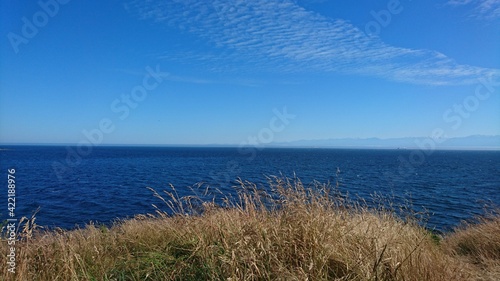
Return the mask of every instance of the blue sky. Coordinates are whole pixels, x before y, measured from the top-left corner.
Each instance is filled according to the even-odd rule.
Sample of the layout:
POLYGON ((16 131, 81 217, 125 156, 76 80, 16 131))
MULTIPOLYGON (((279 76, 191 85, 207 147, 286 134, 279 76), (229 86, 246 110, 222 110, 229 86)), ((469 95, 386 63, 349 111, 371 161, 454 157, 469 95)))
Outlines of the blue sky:
POLYGON ((423 137, 440 128, 447 138, 474 135, 500 135, 500 0, 389 1, 309 0, 117 1, 44 0, 38 1, 1 1, 0 88, 0 143, 78 143, 85 140, 97 144, 242 144, 255 137, 258 142, 279 142, 305 139, 423 137))

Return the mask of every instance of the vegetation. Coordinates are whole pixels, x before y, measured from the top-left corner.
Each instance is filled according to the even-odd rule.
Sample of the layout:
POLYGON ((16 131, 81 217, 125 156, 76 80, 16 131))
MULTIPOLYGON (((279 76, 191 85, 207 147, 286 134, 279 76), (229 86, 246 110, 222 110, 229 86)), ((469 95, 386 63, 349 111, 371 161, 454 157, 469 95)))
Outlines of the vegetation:
MULTIPOLYGON (((161 211, 154 215, 144 215, 115 223, 111 228, 90 224, 84 228, 70 231, 37 229, 33 219, 27 221, 27 227, 19 231, 19 240, 16 244, 16 274, 11 274, 4 265, 0 274, 1 280, 302 280, 500 280, 500 216, 485 218, 480 224, 466 226, 444 237, 434 235, 411 219, 402 220, 390 210, 369 208, 350 201, 329 185, 317 184, 307 187, 298 180, 274 178, 271 183, 273 197, 261 191, 253 184, 240 181, 243 191, 237 200, 226 200, 222 207, 212 203, 202 203, 203 212, 193 216, 192 211, 196 197, 177 198, 174 191, 165 193, 165 199, 155 192, 177 214, 171 215, 161 211)), ((2 241, 1 252, 7 253, 8 245, 2 241)), ((6 264, 5 255, 1 254, 2 265, 6 264)))

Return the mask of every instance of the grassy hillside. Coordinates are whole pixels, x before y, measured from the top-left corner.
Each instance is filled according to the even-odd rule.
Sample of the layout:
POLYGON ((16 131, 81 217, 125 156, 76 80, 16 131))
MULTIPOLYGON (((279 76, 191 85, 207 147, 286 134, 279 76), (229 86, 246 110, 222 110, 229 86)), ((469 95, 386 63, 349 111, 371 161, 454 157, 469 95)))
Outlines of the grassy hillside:
POLYGON ((17 260, 16 274, 8 273, 6 263, 7 243, 1 242, 1 280, 382 280, 500 280, 500 216, 485 218, 479 224, 466 226, 444 237, 435 236, 411 219, 402 220, 389 211, 372 209, 350 202, 327 185, 304 187, 300 181, 275 178, 271 186, 277 196, 271 197, 261 192, 251 183, 241 183, 244 190, 237 201, 228 202, 224 208, 204 203, 201 215, 187 215, 193 198, 177 198, 170 193, 165 193, 165 202, 177 211, 177 215, 169 216, 162 212, 119 222, 110 228, 90 224, 83 229, 68 231, 39 231, 31 220, 19 234, 21 240, 16 243, 17 260))

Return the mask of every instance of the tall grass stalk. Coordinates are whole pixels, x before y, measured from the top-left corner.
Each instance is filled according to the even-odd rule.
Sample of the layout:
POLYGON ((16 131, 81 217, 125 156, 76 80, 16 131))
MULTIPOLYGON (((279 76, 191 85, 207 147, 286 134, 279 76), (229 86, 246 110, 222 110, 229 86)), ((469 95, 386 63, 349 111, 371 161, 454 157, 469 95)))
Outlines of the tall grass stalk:
MULTIPOLYGON (((16 245, 17 256, 16 275, 9 273, 6 266, 1 266, 0 279, 5 280, 302 280, 498 280, 499 248, 500 220, 498 216, 445 237, 441 243, 437 244, 430 232, 411 219, 402 220, 394 212, 381 208, 374 209, 353 201, 328 184, 315 183, 306 187, 299 179, 270 178, 270 192, 264 192, 255 184, 239 180, 240 192, 238 198, 228 198, 221 204, 216 204, 215 200, 202 203, 200 197, 179 197, 174 188, 161 194, 152 189, 153 195, 159 198, 168 210, 158 209, 156 214, 144 215, 115 223, 111 228, 89 224, 85 228, 68 231, 42 230, 28 224, 30 234, 20 238, 16 245)), ((0 248, 3 254, 7 252, 7 244, 2 241, 0 248)), ((5 264, 5 255, 1 254, 1 264, 5 264)))

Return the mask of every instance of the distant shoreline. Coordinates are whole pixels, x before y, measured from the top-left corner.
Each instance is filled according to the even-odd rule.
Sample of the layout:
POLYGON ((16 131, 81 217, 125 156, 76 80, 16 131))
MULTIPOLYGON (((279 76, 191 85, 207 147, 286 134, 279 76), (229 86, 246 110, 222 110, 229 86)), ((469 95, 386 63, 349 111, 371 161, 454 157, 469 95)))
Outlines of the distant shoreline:
MULTIPOLYGON (((247 147, 254 147, 260 149, 328 149, 351 150, 397 150, 404 151, 421 150, 417 147, 392 147, 370 146, 295 146, 273 145, 269 145, 267 146, 244 146, 247 147)), ((234 145, 194 145, 146 144, 99 144, 92 147, 114 147, 149 148, 147 147, 156 148, 239 148, 242 146, 234 145)), ((1 148, 2 147, 45 147, 43 146, 52 147, 77 147, 77 144, 69 143, 9 143, 0 145, 0 150, 8 150, 8 148, 1 148)), ((459 146, 455 147, 449 146, 451 147, 437 147, 432 151, 500 151, 500 146, 482 147, 469 147, 459 146)))

